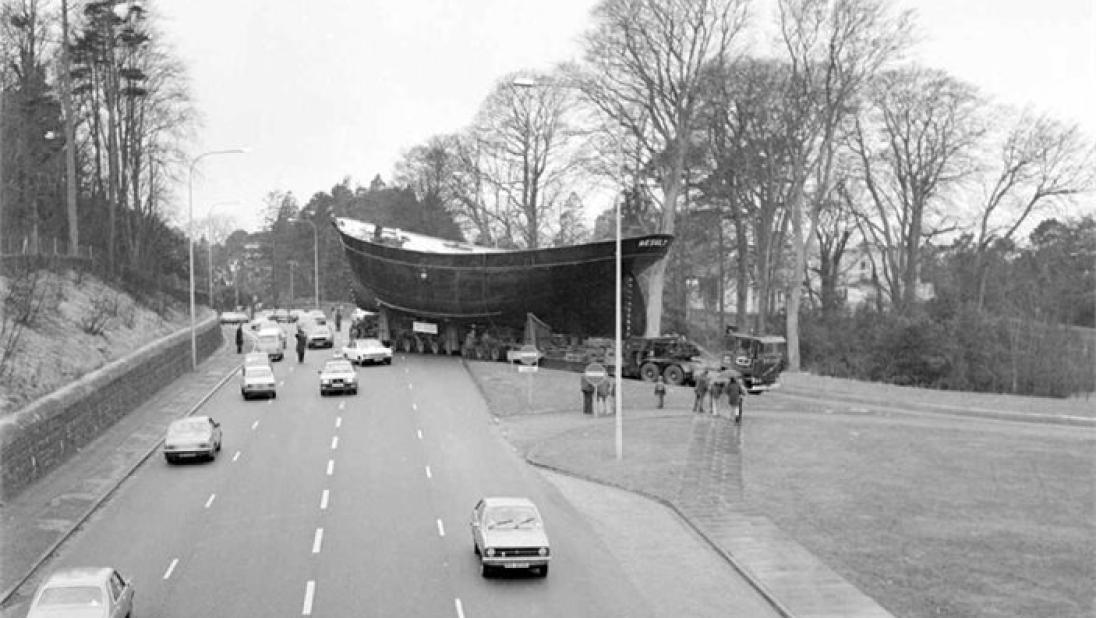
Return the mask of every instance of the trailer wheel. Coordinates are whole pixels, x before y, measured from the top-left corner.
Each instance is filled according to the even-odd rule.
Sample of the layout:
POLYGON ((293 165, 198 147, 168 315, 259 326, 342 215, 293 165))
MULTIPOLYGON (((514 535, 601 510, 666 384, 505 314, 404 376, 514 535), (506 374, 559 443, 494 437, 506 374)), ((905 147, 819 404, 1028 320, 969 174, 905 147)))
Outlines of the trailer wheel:
POLYGON ((410 353, 412 350, 412 343, 410 339, 404 338, 402 341, 402 348, 405 353, 410 353))
POLYGON ((652 362, 647 362, 642 365, 640 369, 640 376, 642 380, 649 382, 656 382, 658 377, 662 373, 658 365, 652 362))
POLYGON ((437 341, 435 340, 430 341, 432 353, 436 355, 439 354, 439 345, 437 341))
POLYGON ((667 383, 677 386, 683 385, 685 381, 685 374, 681 367, 677 365, 670 365, 664 370, 663 375, 667 383))

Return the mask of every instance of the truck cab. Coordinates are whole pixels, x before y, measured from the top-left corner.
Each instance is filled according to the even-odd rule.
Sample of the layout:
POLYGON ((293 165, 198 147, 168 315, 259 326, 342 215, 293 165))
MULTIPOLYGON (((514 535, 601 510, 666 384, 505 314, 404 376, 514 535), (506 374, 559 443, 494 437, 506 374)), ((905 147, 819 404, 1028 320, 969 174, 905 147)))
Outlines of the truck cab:
POLYGON ((743 381, 751 394, 758 394, 779 386, 779 375, 787 365, 786 354, 786 341, 784 337, 771 335, 752 335, 727 329, 720 361, 722 369, 734 369, 741 373, 743 381))

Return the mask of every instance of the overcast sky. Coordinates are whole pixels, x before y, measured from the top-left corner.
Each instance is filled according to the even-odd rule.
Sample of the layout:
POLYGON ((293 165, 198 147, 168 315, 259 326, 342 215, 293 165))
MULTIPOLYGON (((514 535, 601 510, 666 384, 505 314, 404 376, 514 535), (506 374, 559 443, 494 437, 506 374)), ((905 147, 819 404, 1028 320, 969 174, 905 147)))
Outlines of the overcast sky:
MULTIPOLYGON (((365 185, 378 173, 387 181, 400 154, 432 135, 457 131, 469 123, 495 80, 510 71, 547 68, 580 55, 579 36, 588 26, 595 0, 321 0, 190 0, 156 3, 164 19, 160 27, 188 67, 195 98, 203 119, 192 153, 247 146, 249 153, 205 158, 194 178, 194 217, 203 218, 214 203, 220 213, 232 214, 241 228, 256 229, 263 196, 271 190, 293 191, 302 206, 317 191, 327 191, 345 175, 365 185)), ((1006 103, 1032 106, 1081 125, 1096 137, 1096 3, 1092 0, 898 0, 898 5, 916 9, 921 38, 914 56, 926 65, 942 68, 1006 103)), ((769 0, 756 3, 755 17, 768 19, 769 0)), ((180 187, 180 214, 185 218, 186 187, 180 187)))

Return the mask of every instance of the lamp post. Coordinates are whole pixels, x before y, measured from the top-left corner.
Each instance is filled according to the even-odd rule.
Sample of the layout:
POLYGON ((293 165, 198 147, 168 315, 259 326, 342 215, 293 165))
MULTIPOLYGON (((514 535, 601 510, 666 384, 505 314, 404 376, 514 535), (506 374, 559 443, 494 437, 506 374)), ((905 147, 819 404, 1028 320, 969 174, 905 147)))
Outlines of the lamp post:
POLYGON ((214 155, 235 154, 247 153, 247 149, 230 149, 226 150, 205 151, 192 159, 188 171, 188 229, 189 277, 189 308, 192 362, 192 371, 197 369, 196 325, 195 294, 194 259, 193 199, 193 173, 196 166, 203 158, 214 155))
MULTIPOLYGON (((615 291, 614 318, 614 389, 615 443, 616 459, 623 459, 622 378, 622 285, 621 208, 620 201, 624 199, 623 191, 620 200, 614 200, 615 242, 614 287, 615 291)), ((526 77, 518 77, 511 81, 512 86, 519 88, 534 88, 539 86, 534 79, 526 77)), ((626 167, 623 126, 619 138, 619 161, 622 177, 626 167)))
POLYGON ((318 230, 315 224, 311 220, 307 219, 298 218, 297 221, 306 223, 312 226, 314 235, 314 300, 316 309, 320 309, 319 296, 318 254, 318 230))

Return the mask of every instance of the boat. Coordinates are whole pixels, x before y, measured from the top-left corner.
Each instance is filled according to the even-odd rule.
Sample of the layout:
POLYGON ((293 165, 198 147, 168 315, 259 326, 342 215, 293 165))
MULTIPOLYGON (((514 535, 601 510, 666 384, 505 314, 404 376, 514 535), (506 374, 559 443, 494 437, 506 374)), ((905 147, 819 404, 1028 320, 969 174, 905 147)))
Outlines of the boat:
MULTIPOLYGON (((568 246, 532 249, 503 249, 447 240, 348 218, 335 218, 333 223, 338 231, 353 277, 355 303, 363 309, 373 311, 381 309, 423 319, 521 328, 531 313, 557 332, 583 336, 610 336, 614 330, 615 240, 568 246)), ((624 335, 643 333, 647 308, 640 283, 645 271, 668 254, 673 238, 669 234, 655 234, 621 239, 622 291, 622 319, 624 335)))

